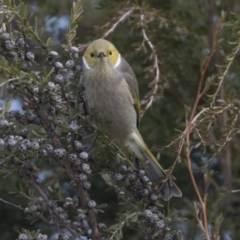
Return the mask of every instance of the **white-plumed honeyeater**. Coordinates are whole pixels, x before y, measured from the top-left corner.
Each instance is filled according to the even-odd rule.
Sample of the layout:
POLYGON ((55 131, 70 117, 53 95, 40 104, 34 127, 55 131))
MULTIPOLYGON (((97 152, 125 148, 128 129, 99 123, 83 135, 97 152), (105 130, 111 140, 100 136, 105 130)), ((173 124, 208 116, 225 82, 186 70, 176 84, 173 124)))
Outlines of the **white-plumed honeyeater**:
POLYGON ((172 196, 177 197, 181 197, 182 193, 172 180, 167 180, 166 175, 163 169, 146 145, 139 131, 140 111, 139 91, 136 77, 132 69, 125 59, 120 54, 113 44, 103 39, 93 41, 87 48, 83 57, 83 80, 86 104, 90 114, 98 120, 112 137, 123 141, 130 154, 131 154, 141 161, 149 177, 158 188, 164 200, 168 201, 172 196))

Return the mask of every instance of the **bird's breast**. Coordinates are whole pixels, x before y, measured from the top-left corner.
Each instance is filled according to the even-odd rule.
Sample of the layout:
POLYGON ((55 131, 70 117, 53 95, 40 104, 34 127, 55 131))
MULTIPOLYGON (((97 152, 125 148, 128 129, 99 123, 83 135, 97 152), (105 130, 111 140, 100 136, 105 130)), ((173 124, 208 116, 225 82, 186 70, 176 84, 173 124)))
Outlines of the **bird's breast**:
POLYGON ((104 129, 108 132, 115 138, 123 138, 136 128, 137 116, 134 107, 134 102, 127 83, 121 76, 104 76, 100 73, 96 76, 97 75, 86 74, 84 83, 85 89, 85 96, 90 114, 92 115, 99 121, 104 125, 104 129))

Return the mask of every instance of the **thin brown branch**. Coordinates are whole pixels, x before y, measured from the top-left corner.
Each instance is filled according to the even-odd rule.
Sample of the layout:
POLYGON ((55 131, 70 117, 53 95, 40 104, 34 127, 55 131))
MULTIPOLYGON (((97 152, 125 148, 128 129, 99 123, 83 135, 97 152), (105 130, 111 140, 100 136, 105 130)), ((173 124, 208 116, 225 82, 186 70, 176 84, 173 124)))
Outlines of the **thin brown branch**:
POLYGON ((199 201, 200 202, 203 214, 203 221, 204 221, 202 229, 203 230, 207 240, 211 240, 210 239, 208 231, 207 211, 206 207, 207 195, 208 194, 204 194, 204 197, 202 198, 200 193, 195 179, 192 170, 192 166, 191 162, 189 146, 190 146, 190 136, 191 128, 191 124, 186 118, 186 142, 187 148, 186 146, 185 154, 187 162, 187 166, 191 180, 192 183, 197 196, 199 201))
MULTIPOLYGON (((176 158, 172 166, 171 167, 170 173, 172 172, 175 166, 182 151, 182 147, 184 146, 186 133, 186 127, 185 129, 181 134, 180 136, 175 139, 170 143, 163 148, 169 148, 178 143, 177 157, 176 158)), ((203 108, 193 119, 191 123, 191 133, 195 127, 197 123, 203 121, 198 119, 205 113, 211 110, 210 108, 203 108)), ((220 110, 212 113, 210 113, 214 115, 212 116, 218 115, 222 113, 233 106, 232 105, 231 103, 222 108, 220 107, 213 107, 212 110, 216 110, 218 109, 220 110)), ((211 121, 207 129, 209 131, 212 122, 211 121)))
MULTIPOLYGON (((204 196, 202 197, 197 186, 197 184, 193 175, 190 154, 190 135, 191 133, 196 120, 202 113, 203 112, 201 112, 196 115, 197 108, 200 100, 205 93, 207 89, 207 87, 203 88, 203 84, 205 79, 206 72, 210 64, 211 60, 213 60, 214 56, 217 46, 216 40, 214 41, 213 35, 210 41, 212 45, 209 57, 208 57, 203 65, 200 76, 197 92, 193 107, 189 119, 188 117, 188 121, 186 117, 186 127, 184 133, 185 131, 186 137, 186 144, 187 146, 185 152, 185 156, 187 161, 187 165, 191 181, 199 201, 200 202, 203 214, 203 225, 202 230, 203 230, 207 240, 210 240, 208 229, 207 208, 206 210, 207 204, 207 187, 205 190, 204 196)), ((221 31, 222 27, 222 25, 220 25, 217 30, 216 35, 221 31)), ((197 216, 197 221, 200 222, 200 220, 197 216)), ((212 11, 210 11, 210 16, 212 13, 212 11)), ((208 111, 205 109, 201 111, 208 111)))
POLYGON ((106 38, 107 36, 113 32, 120 23, 125 21, 133 12, 135 9, 136 8, 132 8, 130 9, 126 12, 112 25, 110 29, 103 34, 102 38, 106 38))
POLYGON ((214 94, 213 99, 211 105, 212 107, 215 103, 216 97, 217 97, 221 88, 223 83, 226 76, 229 71, 230 68, 234 61, 237 54, 240 50, 240 41, 234 51, 231 59, 227 65, 225 70, 218 85, 218 87, 215 93, 214 94))
POLYGON ((203 202, 203 201, 197 186, 194 176, 193 177, 192 166, 191 161, 189 148, 190 142, 190 127, 191 123, 186 120, 186 142, 187 146, 185 151, 185 155, 187 160, 187 165, 189 172, 190 177, 194 187, 194 189, 196 193, 200 203, 201 203, 202 206, 203 202))
MULTIPOLYGON (((47 224, 52 225, 53 225, 53 223, 46 219, 43 215, 38 212, 37 212, 33 213, 33 214, 47 224)), ((55 227, 56 229, 58 228, 56 227, 55 227)))
POLYGON ((143 41, 146 41, 152 52, 153 60, 153 68, 155 71, 155 77, 153 81, 154 84, 150 92, 150 97, 148 96, 149 94, 145 95, 145 97, 143 97, 147 99, 146 101, 144 98, 143 103, 146 104, 146 105, 144 109, 141 114, 142 117, 148 108, 149 109, 152 105, 154 98, 154 97, 157 92, 158 86, 160 79, 160 75, 159 60, 154 46, 150 40, 146 32, 144 25, 144 21, 145 15, 143 14, 141 14, 140 18, 142 30, 143 37, 143 41))
POLYGON ((189 120, 189 122, 193 122, 192 121, 195 115, 198 104, 202 97, 205 92, 202 88, 205 77, 206 72, 208 68, 212 58, 216 50, 217 45, 215 41, 212 46, 210 54, 205 63, 201 72, 198 88, 195 101, 191 113, 189 120))
POLYGON ((123 228, 127 221, 128 220, 132 218, 133 217, 139 213, 133 212, 135 213, 133 213, 127 217, 124 221, 122 221, 119 227, 114 231, 109 239, 109 240, 113 240, 115 236, 118 232, 119 230, 123 228))
POLYGON ((23 208, 12 203, 5 200, 1 198, 0 197, 0 201, 1 201, 9 205, 11 205, 19 209, 23 210, 23 208))
MULTIPOLYGON (((226 188, 230 190, 231 188, 232 177, 231 166, 231 154, 229 146, 228 148, 227 148, 223 151, 219 153, 218 152, 218 156, 223 176, 223 184, 226 188)), ((209 32, 209 45, 211 46, 214 39, 214 33, 216 28, 216 24, 214 20, 214 18, 216 15, 216 5, 214 0, 208 0, 209 8, 209 27, 210 25, 209 32)), ((227 112, 225 111, 223 112, 218 117, 218 125, 220 129, 221 129, 225 128, 227 121, 227 112)), ((220 81, 219 87, 218 87, 216 95, 214 95, 214 99, 212 103, 215 103, 215 96, 217 96, 218 94, 218 98, 222 100, 224 99, 224 86, 222 81, 220 81)), ((213 62, 215 66, 220 63, 219 62, 219 56, 220 55, 216 54, 213 57, 213 62)), ((215 68, 215 71, 219 76, 220 72, 220 68, 215 68)), ((226 15, 229 16, 229 13, 226 15)))

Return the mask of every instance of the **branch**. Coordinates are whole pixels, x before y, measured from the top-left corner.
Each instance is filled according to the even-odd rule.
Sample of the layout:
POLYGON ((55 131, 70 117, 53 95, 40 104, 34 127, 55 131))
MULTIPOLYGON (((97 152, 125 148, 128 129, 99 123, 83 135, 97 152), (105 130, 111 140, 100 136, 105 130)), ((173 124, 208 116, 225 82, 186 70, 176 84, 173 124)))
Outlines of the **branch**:
POLYGON ((105 38, 114 31, 117 26, 122 22, 126 20, 126 18, 128 18, 132 13, 135 9, 136 8, 131 8, 131 9, 124 13, 112 26, 108 31, 103 34, 102 38, 105 38))
MULTIPOLYGON (((204 222, 202 227, 201 227, 205 234, 207 240, 210 240, 208 230, 207 211, 206 207, 207 195, 206 190, 203 199, 201 196, 195 179, 193 175, 190 154, 189 145, 190 147, 190 136, 191 128, 191 124, 186 118, 186 142, 187 148, 186 146, 185 154, 187 161, 187 165, 190 177, 199 201, 201 205, 203 214, 203 218, 204 222)), ((200 219, 197 218, 198 222, 201 223, 200 219)))
POLYGON ((115 235, 116 235, 119 230, 123 228, 125 223, 126 223, 128 219, 130 219, 136 215, 138 213, 135 212, 133 213, 126 218, 125 220, 120 223, 118 228, 114 231, 109 240, 113 240, 115 235))
POLYGON ((1 201, 9 205, 11 205, 19 209, 23 210, 23 208, 12 203, 5 200, 1 198, 0 197, 0 201, 1 201))
MULTIPOLYGON (((204 196, 202 197, 200 193, 195 179, 192 170, 192 165, 190 155, 190 135, 197 119, 201 116, 203 112, 206 112, 210 108, 204 109, 201 111, 196 116, 196 111, 200 100, 205 93, 207 89, 207 87, 203 88, 203 85, 206 73, 212 59, 213 59, 217 46, 216 40, 213 41, 213 37, 212 36, 211 45, 212 43, 210 55, 209 56, 206 60, 201 71, 198 87, 196 96, 195 101, 189 118, 188 120, 186 116, 186 127, 184 132, 186 135, 186 146, 185 155, 187 162, 187 166, 192 184, 193 184, 197 197, 201 205, 202 210, 203 214, 203 226, 201 221, 198 216, 197 218, 197 222, 198 221, 204 233, 207 240, 210 240, 208 229, 207 209, 207 187, 205 187, 204 196)), ((219 34, 222 28, 222 24, 221 26, 220 24, 215 35, 219 34)), ((212 13, 212 11, 210 11, 210 16, 212 13)))
POLYGON ((202 97, 205 92, 205 90, 202 90, 203 80, 204 82, 206 71, 208 68, 212 58, 216 50, 217 45, 215 41, 211 49, 210 55, 206 61, 201 72, 199 83, 198 87, 197 94, 191 113, 189 120, 189 122, 192 122, 192 118, 193 119, 196 112, 196 111, 198 104, 202 97))
POLYGON ((218 87, 213 97, 213 99, 211 105, 212 107, 215 103, 215 101, 218 94, 222 86, 224 80, 233 62, 234 61, 237 54, 240 50, 240 42, 239 42, 235 50, 234 51, 232 56, 231 59, 227 59, 229 60, 229 63, 228 63, 224 72, 218 85, 218 87))
POLYGON ((148 93, 144 96, 144 101, 143 99, 142 104, 146 104, 145 108, 144 109, 141 114, 142 117, 148 108, 149 109, 152 106, 153 100, 158 88, 158 84, 160 80, 160 69, 158 63, 159 62, 157 54, 154 46, 147 35, 146 31, 145 30, 143 20, 144 22, 144 14, 141 14, 140 18, 141 22, 142 31, 143 37, 143 42, 146 41, 152 52, 153 58, 153 68, 155 71, 155 77, 153 81, 153 85, 154 84, 150 92, 148 93), (149 95, 150 93, 150 97, 149 95))

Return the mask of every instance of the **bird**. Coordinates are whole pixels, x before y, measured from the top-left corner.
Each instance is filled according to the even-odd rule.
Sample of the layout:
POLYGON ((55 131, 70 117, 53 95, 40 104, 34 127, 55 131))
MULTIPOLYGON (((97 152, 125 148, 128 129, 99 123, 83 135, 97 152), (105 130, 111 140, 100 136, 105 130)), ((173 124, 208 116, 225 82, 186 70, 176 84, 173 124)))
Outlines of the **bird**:
POLYGON ((140 115, 140 105, 138 84, 137 79, 131 67, 112 43, 104 39, 97 39, 88 45, 82 57, 83 67, 83 76, 84 96, 87 108, 90 115, 95 117, 112 138, 122 141, 128 152, 141 162, 148 176, 152 181, 161 195, 164 201, 169 201, 171 197, 181 197, 182 193, 172 179, 168 179, 164 170, 160 164, 150 151, 143 139, 139 131, 140 115))

